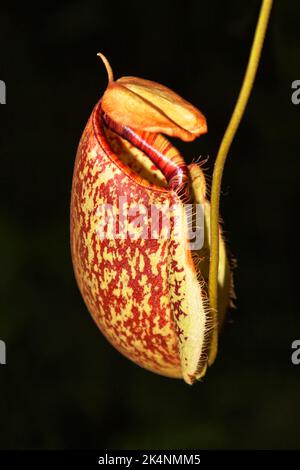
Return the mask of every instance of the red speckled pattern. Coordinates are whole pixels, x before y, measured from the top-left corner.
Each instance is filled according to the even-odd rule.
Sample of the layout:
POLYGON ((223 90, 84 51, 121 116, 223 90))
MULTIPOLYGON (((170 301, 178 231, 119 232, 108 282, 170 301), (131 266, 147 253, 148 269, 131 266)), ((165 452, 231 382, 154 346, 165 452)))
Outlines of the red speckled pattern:
MULTIPOLYGON (((103 213, 99 209, 104 204, 110 204, 118 218, 119 196, 127 198, 128 204, 142 204, 144 208, 149 208, 151 204, 168 205, 179 202, 175 193, 142 180, 113 154, 100 124, 98 103, 83 133, 78 150, 74 169, 71 206, 71 251, 76 278, 84 300, 90 312, 101 331, 117 350, 139 365, 154 372, 173 377, 182 377, 179 354, 178 334, 173 318, 180 313, 180 287, 169 272, 183 269, 173 260, 177 242, 171 238, 162 237, 160 233, 157 239, 133 239, 99 238, 99 227, 103 221, 103 213)), ((138 230, 129 218, 129 229, 131 234, 136 234, 138 230)), ((151 218, 148 213, 143 216, 148 222, 151 218)))

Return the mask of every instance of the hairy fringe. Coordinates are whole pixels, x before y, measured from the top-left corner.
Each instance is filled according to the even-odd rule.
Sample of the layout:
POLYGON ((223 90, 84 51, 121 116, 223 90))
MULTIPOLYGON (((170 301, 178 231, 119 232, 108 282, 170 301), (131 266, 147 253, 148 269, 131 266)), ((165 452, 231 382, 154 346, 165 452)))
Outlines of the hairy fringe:
POLYGON ((207 367, 210 347, 212 338, 212 334, 215 328, 218 328, 218 324, 215 318, 212 314, 208 297, 205 289, 206 285, 205 281, 201 281, 200 285, 203 296, 203 304, 205 315, 205 324, 203 345, 200 357, 194 375, 195 376, 190 378, 193 382, 196 380, 196 376, 201 373, 204 368, 207 367))

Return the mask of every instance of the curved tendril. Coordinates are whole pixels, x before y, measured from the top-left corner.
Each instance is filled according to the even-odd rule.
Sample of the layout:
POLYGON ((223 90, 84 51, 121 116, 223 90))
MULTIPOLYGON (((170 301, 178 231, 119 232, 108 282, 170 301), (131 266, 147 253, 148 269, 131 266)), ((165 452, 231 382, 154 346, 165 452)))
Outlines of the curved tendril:
POLYGON ((231 118, 219 148, 214 167, 212 183, 211 198, 210 222, 211 228, 211 252, 209 274, 209 295, 211 312, 214 317, 216 326, 213 333, 213 337, 209 361, 209 365, 214 361, 217 350, 217 340, 218 336, 217 319, 218 297, 218 278, 219 256, 219 211, 221 184, 224 167, 227 155, 245 110, 255 78, 260 58, 266 32, 272 5, 272 0, 263 0, 261 7, 254 37, 246 71, 240 93, 231 118))

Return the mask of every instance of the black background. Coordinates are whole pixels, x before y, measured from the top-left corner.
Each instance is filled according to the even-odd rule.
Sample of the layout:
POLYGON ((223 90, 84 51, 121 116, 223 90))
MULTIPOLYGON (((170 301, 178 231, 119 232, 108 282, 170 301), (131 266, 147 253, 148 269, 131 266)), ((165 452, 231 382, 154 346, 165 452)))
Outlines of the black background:
POLYGON ((300 4, 297 0, 276 1, 254 90, 241 126, 230 152, 223 181, 222 212, 230 248, 238 261, 235 277, 238 308, 231 315, 222 335, 219 356, 203 382, 190 387, 183 382, 157 376, 141 369, 124 358, 107 343, 90 318, 74 280, 69 247, 69 208, 72 171, 79 138, 93 107, 105 89, 106 73, 96 54, 100 50, 110 59, 116 76, 131 75, 154 80, 169 86, 201 109, 208 119, 209 133, 192 144, 176 143, 189 161, 198 156, 210 156, 207 166, 210 174, 221 138, 238 94, 247 60, 260 2, 215 1, 138 1, 115 2, 87 1, 34 4, 26 2, 14 8, 0 6, 0 78, 7 84, 7 104, 0 107, 1 206, 0 210, 1 284, 0 338, 7 344, 7 365, 0 367, 0 447, 4 449, 147 448, 272 448, 299 448, 300 400, 300 367, 291 363, 291 342, 300 338, 298 246, 299 147, 298 143, 300 106, 291 103, 291 82, 299 78, 299 24, 300 4))

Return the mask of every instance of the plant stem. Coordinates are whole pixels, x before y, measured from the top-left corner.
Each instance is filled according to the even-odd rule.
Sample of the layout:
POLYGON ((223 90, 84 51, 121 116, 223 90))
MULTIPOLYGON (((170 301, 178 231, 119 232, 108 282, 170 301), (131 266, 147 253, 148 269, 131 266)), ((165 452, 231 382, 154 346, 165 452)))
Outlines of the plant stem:
POLYGON ((218 151, 217 157, 215 162, 212 182, 210 219, 211 229, 211 251, 209 277, 209 295, 211 311, 215 318, 216 327, 213 334, 212 349, 209 362, 212 363, 215 357, 217 350, 218 329, 217 324, 218 296, 218 278, 219 256, 219 212, 221 183, 225 162, 231 145, 245 110, 255 78, 260 58, 268 22, 272 5, 272 0, 263 0, 260 11, 253 42, 242 86, 234 110, 218 151))

